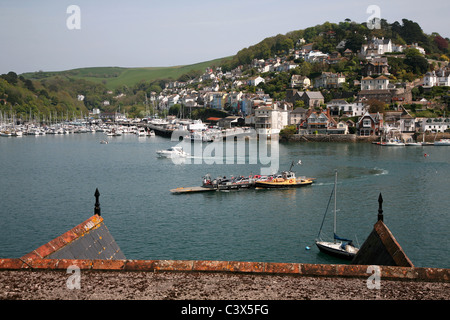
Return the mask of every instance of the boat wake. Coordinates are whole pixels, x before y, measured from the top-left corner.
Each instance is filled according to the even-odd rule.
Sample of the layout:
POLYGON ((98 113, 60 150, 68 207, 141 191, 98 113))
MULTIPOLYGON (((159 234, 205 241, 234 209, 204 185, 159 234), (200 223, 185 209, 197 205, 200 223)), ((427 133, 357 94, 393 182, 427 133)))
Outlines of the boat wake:
MULTIPOLYGON (((342 175, 341 173, 341 183, 347 183, 344 181, 353 180, 361 180, 359 179, 365 180, 372 176, 382 176, 390 174, 388 170, 376 167, 374 168, 369 168, 351 167, 341 168, 342 175)), ((333 185, 333 182, 320 182, 321 177, 319 175, 318 180, 315 184, 315 186, 326 186, 333 185)))
POLYGON ((326 186, 333 185, 333 183, 329 182, 330 183, 326 182, 325 183, 323 182, 318 182, 320 183, 315 183, 315 186, 326 186))
POLYGON ((385 175, 386 175, 390 172, 387 170, 378 168, 374 168, 370 170, 369 173, 376 176, 385 175))

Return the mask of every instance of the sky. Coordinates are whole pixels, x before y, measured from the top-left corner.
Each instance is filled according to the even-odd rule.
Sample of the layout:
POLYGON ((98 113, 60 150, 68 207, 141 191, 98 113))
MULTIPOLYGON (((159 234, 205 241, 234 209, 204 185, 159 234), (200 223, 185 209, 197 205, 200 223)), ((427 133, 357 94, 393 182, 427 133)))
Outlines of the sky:
POLYGON ((19 73, 39 71, 59 71, 77 68, 107 66, 130 67, 151 67, 185 65, 216 59, 236 54, 239 50, 257 43, 265 38, 329 22, 338 23, 348 18, 359 23, 366 22, 374 12, 366 12, 370 5, 378 6, 380 17, 391 23, 405 19, 417 22, 428 35, 435 31, 444 37, 450 37, 450 1, 436 0, 397 0, 385 1, 331 0, 311 1, 289 0, 230 0, 226 1, 210 0, 173 0, 169 1, 137 0, 96 0, 0 0, 0 74, 12 71, 19 73), (79 11, 68 10, 72 4, 78 7, 79 11))

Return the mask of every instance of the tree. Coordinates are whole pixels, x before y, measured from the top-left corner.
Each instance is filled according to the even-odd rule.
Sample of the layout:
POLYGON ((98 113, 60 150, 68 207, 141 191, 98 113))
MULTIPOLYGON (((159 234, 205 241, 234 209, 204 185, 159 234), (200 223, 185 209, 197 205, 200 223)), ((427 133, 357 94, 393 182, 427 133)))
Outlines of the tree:
POLYGON ((384 103, 381 101, 374 99, 370 99, 367 103, 369 106, 369 113, 375 113, 380 112, 378 113, 383 113, 385 109, 385 103, 384 103))
POLYGON ((347 40, 345 45, 347 49, 349 49, 353 51, 354 52, 356 52, 361 49, 362 44, 365 43, 365 39, 363 34, 357 33, 353 33, 347 40))
POLYGON ((295 101, 294 105, 294 109, 299 108, 303 108, 305 106, 305 102, 302 100, 298 100, 296 101, 295 101))
POLYGON ((24 79, 24 83, 26 88, 29 90, 34 92, 35 90, 35 88, 32 81, 28 79, 24 79))
POLYGON ((16 73, 11 71, 6 74, 2 75, 2 79, 3 78, 9 83, 13 85, 16 85, 18 80, 18 77, 16 73))
POLYGON ((280 135, 284 137, 298 133, 297 132, 297 127, 294 125, 289 125, 285 127, 280 131, 280 135))
POLYGON ((439 35, 437 35, 434 39, 434 43, 436 44, 439 49, 439 50, 443 51, 447 49, 449 45, 447 41, 439 35))
POLYGON ((275 51, 280 53, 287 52, 294 47, 294 43, 293 43, 292 39, 289 38, 283 35, 278 35, 276 38, 275 51))
POLYGON ((397 22, 393 23, 392 26, 392 31, 396 32, 397 33, 408 43, 423 42, 427 40, 419 24, 410 20, 406 19, 402 19, 402 21, 403 25, 401 25, 397 22))
POLYGON ((427 59, 423 57, 417 49, 407 49, 409 50, 405 50, 405 53, 406 57, 404 61, 405 64, 409 66, 409 69, 412 73, 417 74, 424 74, 428 71, 429 67, 429 64, 427 59))
POLYGON ((180 111, 181 107, 181 105, 179 104, 175 104, 169 108, 169 115, 172 115, 179 116, 180 111))

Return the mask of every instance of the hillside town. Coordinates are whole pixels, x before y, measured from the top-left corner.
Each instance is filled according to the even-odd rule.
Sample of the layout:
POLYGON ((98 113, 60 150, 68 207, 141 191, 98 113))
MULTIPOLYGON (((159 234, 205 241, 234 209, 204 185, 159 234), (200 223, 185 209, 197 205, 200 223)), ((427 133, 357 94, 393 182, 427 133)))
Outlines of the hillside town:
MULTIPOLYGON (((202 71, 194 71, 179 78, 159 81, 156 86, 142 82, 131 88, 122 86, 95 97, 86 89, 77 92, 75 109, 88 108, 90 120, 100 119, 104 122, 118 122, 133 118, 146 121, 152 118, 200 119, 208 125, 229 128, 237 126, 255 128, 260 134, 341 135, 375 136, 411 134, 425 132, 437 133, 449 131, 450 118, 448 114, 450 99, 450 74, 449 59, 445 54, 428 52, 416 42, 406 44, 381 36, 362 36, 362 46, 351 45, 352 39, 337 40, 337 31, 330 30, 319 33, 314 39, 324 39, 322 45, 300 38, 290 46, 278 44, 292 39, 274 37, 276 51, 268 51, 265 58, 248 58, 243 53, 245 63, 230 65, 211 66, 202 71)), ((57 83, 43 80, 43 88, 37 95, 47 97, 51 104, 58 106, 62 98, 48 96, 48 91, 56 91, 57 83)), ((11 94, 3 94, 0 100, 6 107, 19 105, 11 94)), ((37 90, 29 80, 22 78, 26 87, 37 90)), ((447 51, 448 41, 440 37, 444 41, 442 53, 447 51)), ((23 112, 32 119, 31 109, 23 112)), ((2 118, 12 117, 4 111, 2 118)), ((9 74, 3 77, 8 81, 9 74)), ((55 111, 54 119, 59 116, 55 111)))
POLYGON ((330 53, 324 53, 313 49, 313 44, 305 44, 303 40, 297 43, 297 49, 291 50, 285 55, 266 59, 254 59, 249 66, 239 66, 231 71, 223 72, 221 68, 208 68, 202 75, 186 82, 174 81, 166 83, 164 90, 158 94, 154 93, 147 99, 159 111, 167 110, 179 106, 179 117, 188 117, 195 108, 208 108, 228 112, 232 115, 223 120, 219 118, 210 118, 206 120, 227 126, 240 125, 250 126, 268 134, 279 133, 285 128, 295 126, 295 133, 304 134, 355 134, 363 136, 378 136, 384 133, 444 132, 450 128, 450 116, 433 118, 413 117, 405 106, 415 105, 415 111, 439 108, 443 106, 425 99, 414 100, 413 93, 415 89, 428 90, 435 86, 450 86, 450 69, 445 62, 441 68, 426 73, 424 77, 410 82, 395 81, 391 75, 387 56, 392 53, 401 54, 405 49, 412 48, 424 56, 425 50, 416 44, 408 46, 395 45, 390 39, 372 38, 355 53, 348 49, 341 54, 337 51, 330 53), (290 87, 286 89, 284 99, 280 100, 273 99, 260 84, 268 83, 277 74, 298 69, 302 61, 331 65, 348 61, 356 57, 362 62, 363 76, 359 79, 349 79, 344 72, 322 72, 312 80, 302 74, 292 73, 290 80, 290 87), (331 90, 340 93, 341 97, 326 99, 323 92, 331 90), (353 87, 358 89, 356 95, 350 95, 341 88, 353 87), (378 102, 389 107, 376 110, 373 102, 378 102))

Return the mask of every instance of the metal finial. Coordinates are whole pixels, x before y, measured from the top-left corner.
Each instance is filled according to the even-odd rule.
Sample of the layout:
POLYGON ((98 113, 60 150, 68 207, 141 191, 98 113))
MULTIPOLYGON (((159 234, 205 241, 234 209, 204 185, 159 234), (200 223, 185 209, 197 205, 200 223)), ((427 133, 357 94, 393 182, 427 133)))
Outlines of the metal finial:
POLYGON ((383 199, 381 194, 380 192, 378 200, 379 204, 378 215, 378 220, 384 221, 383 220, 383 212, 382 207, 383 199))
POLYGON ((94 211, 94 215, 95 214, 99 216, 101 215, 101 214, 99 199, 100 194, 97 187, 95 193, 95 195, 94 193, 96 199, 94 211))

